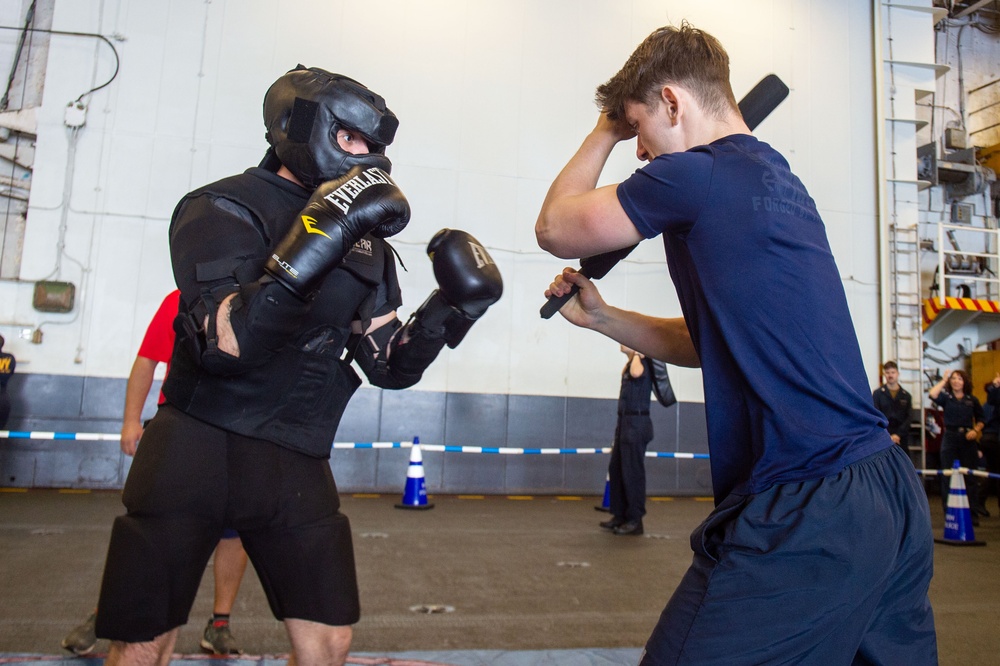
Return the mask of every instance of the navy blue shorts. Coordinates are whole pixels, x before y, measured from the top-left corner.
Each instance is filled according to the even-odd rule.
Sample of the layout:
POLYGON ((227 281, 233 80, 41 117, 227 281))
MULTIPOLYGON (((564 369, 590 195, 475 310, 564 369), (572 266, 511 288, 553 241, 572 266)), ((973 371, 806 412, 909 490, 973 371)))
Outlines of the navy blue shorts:
POLYGON ((96 629, 99 637, 130 642, 147 641, 186 622, 206 565, 225 528, 235 529, 260 579, 276 619, 302 619, 338 627, 358 622, 360 613, 350 524, 339 510, 339 499, 328 461, 303 455, 268 442, 224 431, 190 417, 169 405, 162 406, 144 433, 121 497, 128 513, 115 519, 99 598, 96 629))
POLYGON ((776 486, 756 495, 728 496, 692 534, 693 562, 665 608, 647 644, 639 666, 786 664, 825 666, 856 664, 903 664, 917 666, 937 664, 936 634, 927 590, 932 576, 933 539, 927 500, 911 461, 899 446, 892 446, 825 478, 776 486))

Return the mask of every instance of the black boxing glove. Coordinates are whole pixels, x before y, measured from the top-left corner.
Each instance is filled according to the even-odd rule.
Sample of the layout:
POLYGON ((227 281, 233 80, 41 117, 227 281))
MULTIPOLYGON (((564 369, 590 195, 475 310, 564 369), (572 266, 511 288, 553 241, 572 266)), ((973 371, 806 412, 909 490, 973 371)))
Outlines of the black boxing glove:
POLYGON ((365 337, 365 341, 358 345, 355 358, 373 385, 391 389, 406 388, 417 383, 425 370, 435 359, 446 343, 451 349, 458 345, 476 320, 502 296, 503 286, 499 270, 486 250, 474 237, 464 231, 443 229, 433 237, 427 248, 439 286, 413 314, 404 327, 396 320, 377 329, 365 337))
POLYGON ((310 298, 325 276, 340 264, 356 242, 369 232, 381 238, 397 233, 409 222, 410 210, 407 200, 386 171, 376 167, 365 168, 358 165, 339 178, 323 183, 316 189, 288 232, 265 263, 264 269, 284 286, 302 299, 310 298))
POLYGON ((442 229, 434 235, 428 245, 427 253, 432 262, 434 273, 443 297, 466 317, 473 320, 478 319, 487 309, 501 297, 503 289, 502 279, 494 261, 486 250, 472 235, 460 230, 442 229))
POLYGON ((503 290, 502 278, 496 265, 487 251, 472 235, 460 230, 442 229, 431 239, 427 249, 439 287, 414 314, 415 322, 430 335, 443 338, 450 348, 456 347, 474 323, 487 309, 501 297, 503 290))

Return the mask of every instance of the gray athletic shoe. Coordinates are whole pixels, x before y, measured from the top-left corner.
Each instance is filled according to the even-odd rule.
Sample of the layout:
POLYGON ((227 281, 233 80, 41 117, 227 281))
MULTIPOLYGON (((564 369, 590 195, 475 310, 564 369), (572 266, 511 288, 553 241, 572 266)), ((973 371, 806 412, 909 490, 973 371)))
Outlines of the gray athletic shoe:
POLYGON ((222 621, 215 622, 210 618, 204 632, 200 645, 202 649, 208 652, 221 655, 242 654, 242 650, 237 647, 236 640, 230 630, 228 622, 222 621))
POLYGON ((85 622, 74 628, 61 642, 62 647, 78 655, 86 655, 93 651, 97 641, 95 630, 96 613, 92 613, 85 622))

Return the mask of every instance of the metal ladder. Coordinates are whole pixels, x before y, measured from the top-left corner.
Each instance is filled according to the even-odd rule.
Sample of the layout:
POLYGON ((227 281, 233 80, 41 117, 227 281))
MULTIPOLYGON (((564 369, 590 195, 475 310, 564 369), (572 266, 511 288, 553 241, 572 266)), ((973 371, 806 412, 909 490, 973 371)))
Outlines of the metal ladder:
POLYGON ((890 333, 890 354, 898 366, 901 384, 914 396, 914 402, 920 406, 920 441, 910 443, 910 451, 919 452, 922 468, 926 465, 923 424, 925 416, 923 406, 924 374, 922 336, 922 309, 920 263, 920 245, 918 225, 898 225, 895 221, 889 224, 889 301, 891 328, 890 333))

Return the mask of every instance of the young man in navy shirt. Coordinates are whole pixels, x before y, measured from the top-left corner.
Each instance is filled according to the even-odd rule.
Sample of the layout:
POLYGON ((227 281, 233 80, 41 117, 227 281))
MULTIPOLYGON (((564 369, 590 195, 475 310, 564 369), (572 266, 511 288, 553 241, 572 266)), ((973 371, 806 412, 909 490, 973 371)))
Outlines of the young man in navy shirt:
POLYGON ((674 364, 702 368, 716 508, 691 537, 694 559, 651 634, 641 664, 812 664, 937 663, 933 617, 927 593, 932 572, 932 538, 927 500, 907 455, 891 441, 883 415, 874 408, 842 282, 814 202, 782 156, 750 134, 730 88, 728 55, 716 39, 686 23, 656 30, 636 50, 619 73, 596 91, 602 112, 596 126, 550 187, 535 227, 539 246, 562 258, 593 256, 661 235, 684 318, 656 318, 608 306, 590 280, 566 268, 546 291, 546 296, 567 294, 574 285, 581 291, 560 310, 570 323, 597 331, 647 355, 674 364), (596 187, 605 162, 616 143, 636 137, 638 158, 649 163, 620 184, 596 187))

